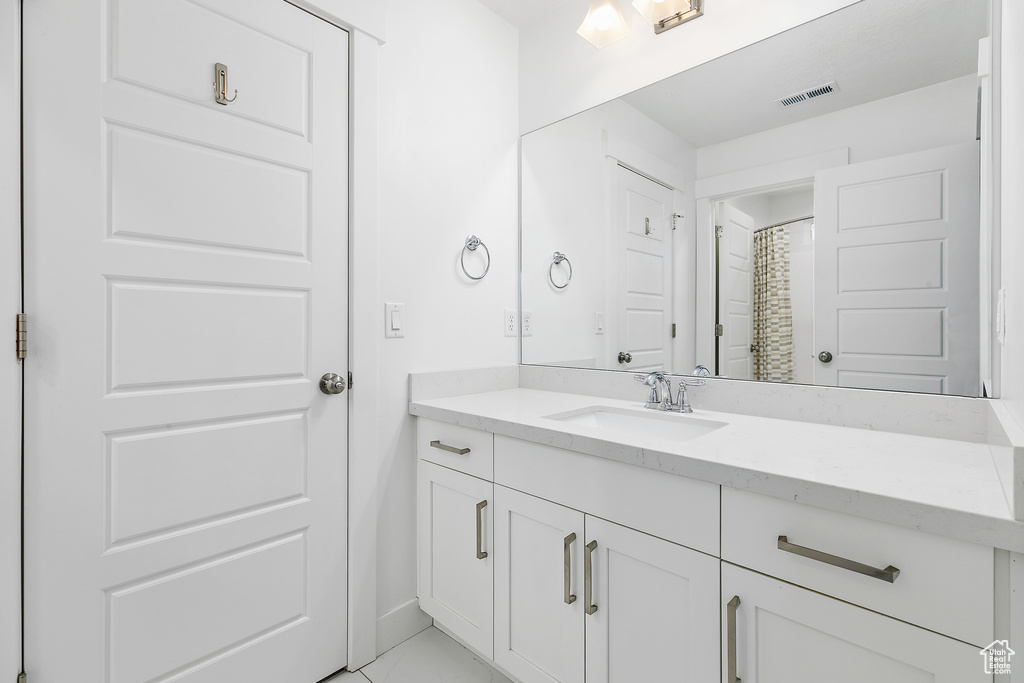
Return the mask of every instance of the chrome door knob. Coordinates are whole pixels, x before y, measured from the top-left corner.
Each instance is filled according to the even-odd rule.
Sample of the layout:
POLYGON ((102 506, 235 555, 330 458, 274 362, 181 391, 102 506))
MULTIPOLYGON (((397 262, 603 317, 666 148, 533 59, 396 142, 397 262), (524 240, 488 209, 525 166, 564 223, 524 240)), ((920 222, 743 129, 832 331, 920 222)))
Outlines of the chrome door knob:
POLYGON ((330 395, 340 394, 344 391, 346 383, 342 377, 334 373, 327 373, 320 378, 319 386, 322 393, 330 395))
POLYGON ((831 362, 834 359, 831 353, 827 351, 823 351, 818 354, 818 360, 821 362, 826 364, 831 362))
POLYGON ((630 363, 632 360, 632 355, 627 352, 619 352, 618 357, 618 362, 621 364, 626 363, 630 363))

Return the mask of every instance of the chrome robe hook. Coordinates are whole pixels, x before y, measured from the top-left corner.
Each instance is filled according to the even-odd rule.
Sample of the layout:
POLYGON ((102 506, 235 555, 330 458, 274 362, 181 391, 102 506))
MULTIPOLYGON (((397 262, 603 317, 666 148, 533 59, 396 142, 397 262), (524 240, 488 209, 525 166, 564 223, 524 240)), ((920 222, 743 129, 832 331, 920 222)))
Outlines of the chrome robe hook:
POLYGON ((221 63, 215 63, 215 79, 214 83, 215 101, 219 104, 226 105, 234 101, 237 97, 238 92, 235 88, 234 96, 229 99, 227 97, 228 85, 227 81, 228 77, 228 67, 221 63))

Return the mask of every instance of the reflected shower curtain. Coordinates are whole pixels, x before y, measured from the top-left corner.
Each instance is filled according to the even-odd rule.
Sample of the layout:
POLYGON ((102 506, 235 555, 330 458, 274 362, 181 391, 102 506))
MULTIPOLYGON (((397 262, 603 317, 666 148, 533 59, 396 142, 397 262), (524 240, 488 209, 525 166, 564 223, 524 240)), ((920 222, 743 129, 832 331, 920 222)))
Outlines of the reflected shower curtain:
POLYGON ((753 237, 754 256, 753 352, 753 379, 780 382, 793 382, 793 365, 792 310, 790 296, 789 230, 785 225, 756 231, 753 237))

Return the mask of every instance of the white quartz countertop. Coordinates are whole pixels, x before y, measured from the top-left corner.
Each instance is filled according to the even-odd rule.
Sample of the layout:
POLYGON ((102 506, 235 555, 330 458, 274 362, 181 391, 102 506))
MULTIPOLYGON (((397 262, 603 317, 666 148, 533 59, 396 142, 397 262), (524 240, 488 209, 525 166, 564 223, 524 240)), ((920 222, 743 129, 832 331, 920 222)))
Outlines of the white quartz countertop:
POLYGON ((410 414, 723 485, 1017 552, 1024 552, 1024 524, 1013 519, 988 445, 975 443, 695 409, 691 415, 664 415, 680 420, 700 419, 724 422, 726 426, 691 440, 682 442, 650 436, 639 429, 625 437, 624 432, 554 420, 545 417, 596 406, 650 413, 640 402, 530 389, 514 389, 410 402, 410 414))

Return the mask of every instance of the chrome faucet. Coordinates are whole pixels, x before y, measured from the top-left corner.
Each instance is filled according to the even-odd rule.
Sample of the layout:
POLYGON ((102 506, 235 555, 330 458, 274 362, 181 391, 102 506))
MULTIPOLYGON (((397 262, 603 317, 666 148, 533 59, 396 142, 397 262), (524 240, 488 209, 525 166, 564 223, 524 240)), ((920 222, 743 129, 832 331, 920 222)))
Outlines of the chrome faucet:
POLYGON ((672 397, 671 381, 662 371, 655 371, 647 374, 638 374, 633 377, 650 388, 648 398, 644 406, 645 408, 667 412, 672 411, 683 413, 692 413, 692 408, 689 402, 686 390, 686 386, 704 385, 704 379, 688 380, 682 376, 679 380, 677 401, 673 402, 672 397))

